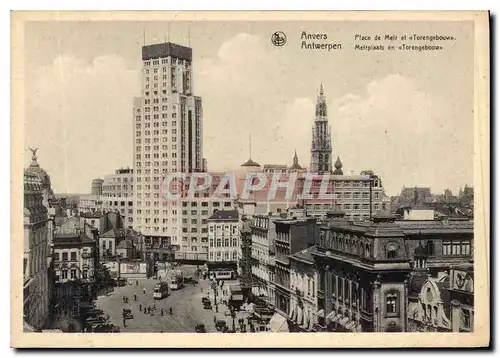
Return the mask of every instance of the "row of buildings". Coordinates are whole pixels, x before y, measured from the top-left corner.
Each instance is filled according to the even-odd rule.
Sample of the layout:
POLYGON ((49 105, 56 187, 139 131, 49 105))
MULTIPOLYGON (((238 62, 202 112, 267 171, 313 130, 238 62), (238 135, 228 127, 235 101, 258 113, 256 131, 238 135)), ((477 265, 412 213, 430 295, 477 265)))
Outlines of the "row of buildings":
POLYGON ((473 221, 467 218, 435 220, 433 216, 422 219, 420 212, 404 220, 398 220, 389 212, 379 212, 373 216, 371 221, 359 222, 348 220, 341 208, 335 207, 325 219, 317 220, 301 208, 277 215, 250 215, 247 233, 250 250, 243 248, 243 252, 249 252, 250 257, 243 257, 242 268, 249 267, 251 274, 242 272, 242 286, 250 290, 252 299, 263 302, 276 311, 270 323, 273 331, 340 332, 407 332, 411 331, 470 332, 473 328, 474 305, 473 282, 473 221))
MULTIPOLYGON (((203 112, 202 99, 194 94, 193 57, 191 48, 168 42, 142 47, 142 71, 141 96, 134 99, 132 104, 133 132, 133 167, 116 170, 114 174, 92 180, 91 195, 80 197, 79 211, 94 211, 107 210, 118 211, 125 217, 126 227, 141 232, 148 242, 155 242, 161 246, 154 255, 160 259, 173 259, 191 261, 210 261, 208 221, 216 210, 237 210, 235 198, 228 195, 213 195, 219 182, 227 174, 210 172, 213 186, 193 197, 187 194, 191 173, 207 172, 207 161, 203 157, 203 112), (168 174, 183 172, 188 176, 179 189, 183 195, 177 200, 166 200, 163 180, 168 174)), ((311 190, 313 194, 312 199, 302 200, 285 198, 285 191, 281 187, 274 199, 267 198, 268 187, 252 194, 252 199, 267 212, 283 211, 298 204, 303 205, 313 216, 323 216, 332 204, 341 205, 350 219, 362 221, 370 219, 372 212, 389 209, 390 199, 385 195, 381 179, 371 171, 365 171, 357 175, 344 175, 342 162, 338 156, 333 164, 331 136, 324 90, 321 85, 317 98, 311 147, 311 167, 309 171, 316 174, 311 190), (325 200, 318 197, 323 174, 332 175, 328 186, 334 195, 334 199, 325 200)), ((303 191, 307 169, 300 165, 296 152, 291 165, 261 165, 250 159, 234 171, 237 177, 250 173, 260 173, 270 178, 276 173, 282 173, 284 181, 292 172, 299 175, 296 187, 297 191, 303 191)))

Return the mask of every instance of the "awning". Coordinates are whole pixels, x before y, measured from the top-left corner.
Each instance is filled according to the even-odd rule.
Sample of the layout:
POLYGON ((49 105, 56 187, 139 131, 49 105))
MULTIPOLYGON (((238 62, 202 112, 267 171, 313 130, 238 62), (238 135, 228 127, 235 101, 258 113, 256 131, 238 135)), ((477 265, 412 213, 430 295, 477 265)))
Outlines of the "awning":
POLYGON ((231 296, 231 300, 236 301, 243 301, 243 295, 241 294, 236 294, 231 296))
POLYGON ((295 321, 296 318, 296 314, 297 312, 295 304, 291 304, 290 312, 289 317, 290 320, 295 321))
POLYGON ((326 316, 325 321, 326 319, 327 323, 332 321, 335 316, 337 315, 336 311, 332 311, 326 316))
POLYGON ((300 307, 299 309, 298 307, 297 312, 298 310, 297 314, 297 318, 296 322, 299 326, 300 325, 302 324, 303 316, 303 311, 300 307))
POLYGON ((345 328, 348 330, 354 331, 356 324, 357 323, 353 321, 349 321, 346 325, 345 328))
POLYGON ((289 332, 289 330, 286 318, 276 312, 271 319, 269 323, 269 325, 271 332, 276 332, 274 333, 281 332, 289 332))
POLYGON ((346 327, 346 323, 349 321, 349 317, 342 317, 341 319, 340 317, 339 324, 341 325, 345 327, 346 327))
POLYGON ((302 328, 307 330, 308 326, 308 318, 309 318, 307 314, 304 311, 303 318, 303 324, 301 326, 302 328))
POLYGON ((316 313, 317 318, 318 317, 320 317, 324 318, 324 310, 322 309, 316 313))
POLYGON ((28 322, 24 321, 23 322, 23 331, 26 332, 38 332, 38 330, 30 324, 28 322))
POLYGON ((313 327, 315 323, 315 320, 312 316, 311 319, 310 318, 309 323, 308 330, 311 331, 313 330, 313 327))

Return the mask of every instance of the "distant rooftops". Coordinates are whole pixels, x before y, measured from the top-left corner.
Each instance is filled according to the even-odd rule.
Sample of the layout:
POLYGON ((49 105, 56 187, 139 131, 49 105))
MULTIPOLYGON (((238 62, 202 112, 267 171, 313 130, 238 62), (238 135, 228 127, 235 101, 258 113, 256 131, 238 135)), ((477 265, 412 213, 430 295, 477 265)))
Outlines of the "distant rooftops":
POLYGON ((126 168, 122 168, 115 170, 115 174, 133 174, 133 169, 132 169, 128 167, 126 168))
POLYGON ((89 212, 81 213, 81 217, 84 218, 88 218, 99 219, 103 217, 105 215, 100 211, 97 211, 93 212, 89 212))
POLYGON ((192 50, 191 48, 169 42, 155 44, 144 46, 142 48, 142 60, 148 60, 161 58, 170 56, 179 59, 188 61, 192 61, 192 50))
POLYGON ((214 211, 213 215, 208 219, 210 220, 232 220, 237 221, 239 217, 238 212, 237 210, 216 210, 218 211, 214 211))

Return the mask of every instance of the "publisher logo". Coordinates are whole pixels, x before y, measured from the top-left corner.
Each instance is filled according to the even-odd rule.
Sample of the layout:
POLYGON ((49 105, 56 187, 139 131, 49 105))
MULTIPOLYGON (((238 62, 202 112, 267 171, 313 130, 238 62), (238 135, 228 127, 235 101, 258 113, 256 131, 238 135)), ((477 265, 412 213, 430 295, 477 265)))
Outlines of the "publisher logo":
POLYGON ((287 41, 287 38, 284 32, 280 31, 279 31, 272 33, 271 40, 272 44, 278 47, 281 47, 285 45, 287 41))

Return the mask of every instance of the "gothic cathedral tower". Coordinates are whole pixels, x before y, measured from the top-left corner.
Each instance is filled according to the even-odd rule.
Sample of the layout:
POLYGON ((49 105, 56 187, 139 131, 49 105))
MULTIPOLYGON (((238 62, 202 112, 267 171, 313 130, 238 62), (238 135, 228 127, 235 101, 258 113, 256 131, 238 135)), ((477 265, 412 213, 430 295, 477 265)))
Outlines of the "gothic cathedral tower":
POLYGON ((311 159, 311 171, 321 173, 330 173, 332 170, 332 159, 331 155, 332 151, 331 142, 331 134, 330 127, 328 123, 326 99, 324 95, 323 85, 321 85, 319 94, 317 98, 314 123, 312 130, 311 159))

